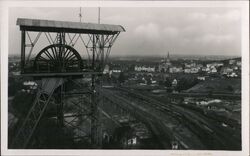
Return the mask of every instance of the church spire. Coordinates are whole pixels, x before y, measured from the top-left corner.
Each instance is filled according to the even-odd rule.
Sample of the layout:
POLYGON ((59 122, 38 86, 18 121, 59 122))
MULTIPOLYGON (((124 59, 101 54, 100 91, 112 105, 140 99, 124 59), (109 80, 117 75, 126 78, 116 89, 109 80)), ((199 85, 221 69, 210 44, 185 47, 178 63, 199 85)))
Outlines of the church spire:
POLYGON ((165 60, 166 63, 169 63, 170 61, 170 56, 168 51, 167 58, 165 60))

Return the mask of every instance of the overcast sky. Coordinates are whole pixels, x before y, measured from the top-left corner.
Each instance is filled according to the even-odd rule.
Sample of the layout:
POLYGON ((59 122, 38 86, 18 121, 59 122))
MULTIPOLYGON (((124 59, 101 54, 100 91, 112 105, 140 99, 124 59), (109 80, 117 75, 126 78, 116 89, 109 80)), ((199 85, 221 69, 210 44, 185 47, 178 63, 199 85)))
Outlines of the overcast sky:
MULTIPOLYGON (((168 51, 172 54, 199 55, 240 55, 241 47, 241 32, 240 11, 236 8, 183 8, 101 8, 101 23, 122 25, 126 30, 126 32, 120 34, 112 49, 111 54, 116 55, 165 55, 168 51)), ((15 25, 17 17, 28 18, 73 21, 79 21, 78 12, 79 14, 79 8, 10 8, 9 17, 10 47, 10 54, 20 53, 20 34, 19 27, 15 25)), ((82 8, 84 22, 97 23, 98 8, 82 8)))

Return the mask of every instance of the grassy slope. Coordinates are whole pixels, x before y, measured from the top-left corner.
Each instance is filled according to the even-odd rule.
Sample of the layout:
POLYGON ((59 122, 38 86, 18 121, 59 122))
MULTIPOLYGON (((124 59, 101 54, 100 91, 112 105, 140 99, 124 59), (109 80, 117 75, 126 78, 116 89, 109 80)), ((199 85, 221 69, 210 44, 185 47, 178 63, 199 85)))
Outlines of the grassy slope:
POLYGON ((188 92, 199 92, 204 93, 211 92, 211 91, 215 93, 215 92, 222 93, 241 93, 241 79, 213 79, 215 80, 210 80, 199 83, 193 87, 185 91, 188 92))

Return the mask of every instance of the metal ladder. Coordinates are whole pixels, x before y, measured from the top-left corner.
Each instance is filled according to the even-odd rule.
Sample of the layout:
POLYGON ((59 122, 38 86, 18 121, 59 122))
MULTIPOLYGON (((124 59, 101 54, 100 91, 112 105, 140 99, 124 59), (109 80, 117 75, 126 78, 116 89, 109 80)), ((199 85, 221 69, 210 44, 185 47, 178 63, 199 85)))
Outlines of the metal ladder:
POLYGON ((29 111, 23 122, 14 139, 11 145, 11 148, 23 149, 26 148, 38 124, 55 90, 55 89, 63 83, 63 79, 61 78, 44 78, 46 79, 42 79, 42 86, 40 90, 38 92, 32 106, 29 111))

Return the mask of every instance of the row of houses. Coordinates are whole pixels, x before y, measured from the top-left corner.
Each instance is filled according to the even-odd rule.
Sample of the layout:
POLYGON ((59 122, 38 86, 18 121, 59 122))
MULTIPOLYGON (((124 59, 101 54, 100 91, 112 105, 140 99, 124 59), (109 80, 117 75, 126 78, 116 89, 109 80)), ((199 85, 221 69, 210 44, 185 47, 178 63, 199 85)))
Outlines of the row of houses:
MULTIPOLYGON (((168 55, 165 59, 160 62, 159 66, 155 65, 137 65, 133 67, 132 65, 129 71, 142 72, 153 73, 157 72, 166 73, 172 74, 170 73, 179 73, 194 74, 199 73, 214 74, 218 74, 225 75, 228 77, 238 77, 241 69, 241 63, 240 59, 239 61, 235 59, 229 60, 228 63, 226 62, 219 61, 208 63, 204 65, 200 63, 192 62, 181 64, 183 65, 176 66, 171 63, 170 60, 169 53, 168 55)), ((104 69, 104 73, 108 73, 111 75, 114 73, 119 73, 125 70, 126 71, 124 68, 117 66, 111 67, 112 69, 108 66, 107 65, 104 69)))
POLYGON ((151 67, 141 66, 135 66, 134 70, 140 72, 155 72, 155 67, 151 67))

